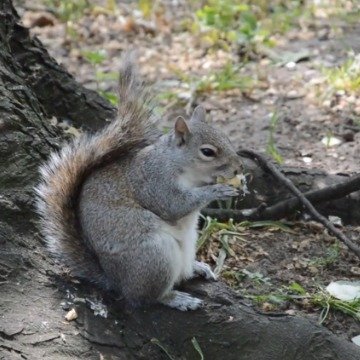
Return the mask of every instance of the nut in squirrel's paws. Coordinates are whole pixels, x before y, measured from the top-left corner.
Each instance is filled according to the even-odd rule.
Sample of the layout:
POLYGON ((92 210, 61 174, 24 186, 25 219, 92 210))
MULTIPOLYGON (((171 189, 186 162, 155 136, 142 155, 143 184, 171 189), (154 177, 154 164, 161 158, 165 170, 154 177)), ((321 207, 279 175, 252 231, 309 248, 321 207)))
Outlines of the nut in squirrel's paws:
POLYGON ((239 174, 233 177, 234 178, 227 179, 221 176, 217 177, 217 183, 220 184, 225 184, 230 185, 238 189, 243 190, 245 187, 246 189, 246 178, 244 174, 239 174))

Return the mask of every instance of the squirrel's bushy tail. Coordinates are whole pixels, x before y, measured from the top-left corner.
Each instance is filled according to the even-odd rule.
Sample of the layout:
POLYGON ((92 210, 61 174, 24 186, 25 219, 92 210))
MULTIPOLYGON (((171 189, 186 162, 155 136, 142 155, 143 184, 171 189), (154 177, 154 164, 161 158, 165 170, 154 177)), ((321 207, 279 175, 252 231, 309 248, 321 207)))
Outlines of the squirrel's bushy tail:
POLYGON ((117 118, 95 135, 84 134, 65 146, 57 153, 53 153, 48 161, 40 168, 41 176, 41 181, 35 190, 37 194, 37 210, 41 218, 40 226, 50 251, 54 256, 62 258, 76 276, 84 277, 98 283, 104 283, 103 273, 95 256, 87 247, 81 238, 76 215, 76 200, 82 183, 91 170, 116 156, 122 156, 137 147, 151 140, 155 133, 154 116, 151 94, 138 78, 136 68, 132 60, 133 54, 127 54, 123 59, 119 83, 119 109, 117 118))

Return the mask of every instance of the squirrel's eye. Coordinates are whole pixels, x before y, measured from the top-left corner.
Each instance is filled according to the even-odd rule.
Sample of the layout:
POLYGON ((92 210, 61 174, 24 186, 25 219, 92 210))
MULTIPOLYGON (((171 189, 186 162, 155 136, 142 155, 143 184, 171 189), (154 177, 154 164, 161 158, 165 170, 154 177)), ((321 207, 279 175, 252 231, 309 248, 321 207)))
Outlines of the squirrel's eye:
POLYGON ((214 157, 216 155, 214 150, 210 148, 201 148, 200 150, 203 155, 207 157, 214 157))

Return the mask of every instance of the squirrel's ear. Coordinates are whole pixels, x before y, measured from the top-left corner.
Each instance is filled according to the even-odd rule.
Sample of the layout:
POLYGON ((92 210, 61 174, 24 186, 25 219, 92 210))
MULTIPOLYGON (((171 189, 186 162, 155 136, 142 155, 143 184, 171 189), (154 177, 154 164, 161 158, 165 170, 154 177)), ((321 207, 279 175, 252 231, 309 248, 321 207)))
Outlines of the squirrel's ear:
POLYGON ((190 131, 186 122, 184 118, 180 116, 176 119, 175 126, 175 136, 178 145, 183 145, 186 141, 187 140, 190 133, 190 131))
POLYGON ((191 121, 201 122, 205 122, 206 116, 206 112, 204 108, 200 105, 195 108, 191 118, 191 121))

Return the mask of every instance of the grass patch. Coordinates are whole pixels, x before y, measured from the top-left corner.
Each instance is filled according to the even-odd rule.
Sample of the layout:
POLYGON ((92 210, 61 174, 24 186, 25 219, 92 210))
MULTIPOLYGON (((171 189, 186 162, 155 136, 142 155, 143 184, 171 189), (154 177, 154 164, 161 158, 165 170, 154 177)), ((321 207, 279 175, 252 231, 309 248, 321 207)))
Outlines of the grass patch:
POLYGON ((360 299, 349 301, 340 300, 333 297, 323 290, 310 296, 310 300, 313 304, 322 308, 319 318, 319 324, 323 323, 327 318, 331 310, 332 311, 338 311, 343 313, 349 315, 357 320, 360 320, 360 299))
POLYGON ((166 355, 168 359, 172 360, 176 360, 176 358, 170 354, 170 353, 166 346, 161 343, 158 339, 154 338, 150 339, 151 343, 159 347, 166 355))
POLYGON ((266 151, 278 164, 282 164, 284 160, 283 158, 276 147, 274 135, 279 121, 279 117, 277 113, 275 112, 271 114, 268 139, 266 151))
POLYGON ((82 51, 82 55, 87 62, 91 64, 94 70, 95 76, 96 87, 99 94, 105 98, 113 105, 118 105, 118 97, 116 93, 109 91, 105 91, 107 90, 101 88, 101 83, 105 81, 117 81, 119 76, 118 72, 105 72, 99 69, 99 66, 107 59, 107 55, 102 51, 82 51))
POLYGON ((236 89, 243 93, 252 91, 256 84, 255 79, 242 73, 243 64, 238 64, 236 65, 230 61, 219 69, 213 70, 208 74, 201 76, 187 74, 175 67, 170 68, 172 72, 181 83, 178 87, 163 91, 158 94, 157 99, 161 102, 166 103, 165 108, 170 102, 173 106, 175 104, 184 103, 186 104, 189 98, 206 93, 223 92, 236 89))
POLYGON ((282 221, 262 220, 264 221, 246 221, 240 222, 237 226, 241 228, 265 228, 277 230, 281 230, 285 232, 292 233, 296 233, 295 231, 290 228, 291 223, 286 223, 282 221))
POLYGON ((293 283, 288 286, 283 288, 276 292, 266 294, 250 295, 246 295, 246 297, 251 299, 260 305, 268 303, 274 306, 274 308, 281 305, 286 302, 292 302, 299 306, 304 306, 308 307, 310 303, 314 307, 320 307, 321 309, 319 316, 319 324, 323 323, 328 317, 331 312, 338 311, 350 316, 360 321, 360 299, 356 299, 351 301, 346 301, 337 299, 321 288, 314 292, 310 293, 305 290, 299 283, 293 283))
POLYGON ((234 256, 234 252, 229 248, 227 240, 229 236, 233 237, 237 240, 243 241, 247 241, 243 236, 243 231, 247 229, 256 228, 264 228, 291 233, 296 233, 290 227, 291 223, 287 223, 280 221, 245 221, 235 224, 231 218, 227 223, 218 222, 217 220, 210 217, 203 218, 205 222, 200 234, 197 245, 197 250, 199 250, 210 240, 212 236, 217 238, 223 246, 228 255, 234 256))
POLYGON ((256 284, 271 284, 270 279, 271 278, 266 277, 262 274, 259 272, 251 272, 245 269, 244 269, 239 272, 242 274, 243 278, 247 278, 254 282, 256 284))
POLYGON ((211 47, 214 46, 228 48, 235 46, 245 47, 250 51, 256 50, 256 45, 261 44, 267 46, 274 46, 275 42, 273 38, 274 34, 280 33, 282 34, 298 24, 300 19, 311 14, 311 8, 299 0, 294 0, 285 2, 280 0, 273 0, 269 2, 265 0, 244 0, 240 1, 226 0, 208 0, 201 8, 196 10, 194 18, 187 23, 187 27, 194 34, 200 35, 202 42, 211 47))
POLYGON ((360 94, 360 54, 356 55, 352 54, 349 59, 348 59, 341 65, 332 69, 323 69, 327 84, 335 91, 343 91, 347 93, 354 94, 360 94))
POLYGON ((340 246, 338 242, 336 242, 327 249, 326 252, 325 256, 316 258, 310 260, 309 265, 312 265, 318 267, 322 267, 324 268, 330 266, 336 262, 339 258, 340 254, 340 246))
POLYGON ((75 21, 82 17, 85 10, 87 9, 91 9, 92 5, 91 5, 89 0, 44 0, 45 4, 51 9, 62 22, 66 23, 70 21, 75 21))
POLYGON ((197 244, 197 252, 210 240, 212 236, 218 237, 224 248, 227 253, 233 257, 234 253, 231 249, 228 244, 228 237, 231 236, 243 241, 247 241, 241 236, 241 233, 237 230, 231 218, 227 223, 222 223, 217 221, 217 219, 213 219, 210 217, 206 217, 204 226, 200 233, 200 235, 197 244))
POLYGON ((234 89, 238 89, 241 91, 249 91, 255 86, 252 77, 241 74, 242 64, 236 65, 231 62, 227 62, 221 69, 217 70, 210 74, 199 77, 200 76, 190 76, 177 69, 173 69, 173 73, 179 78, 179 80, 186 84, 189 89, 198 94, 212 92, 216 91, 220 92, 234 89))
POLYGON ((195 350, 196 350, 200 357, 200 360, 204 360, 205 359, 201 348, 196 338, 194 336, 191 340, 193 346, 195 350))

